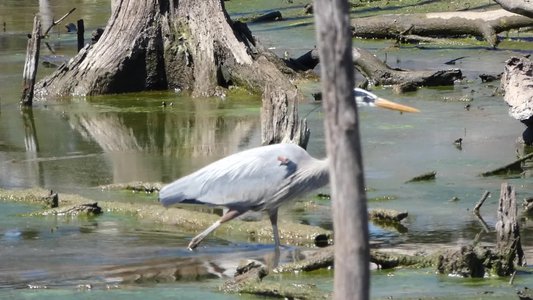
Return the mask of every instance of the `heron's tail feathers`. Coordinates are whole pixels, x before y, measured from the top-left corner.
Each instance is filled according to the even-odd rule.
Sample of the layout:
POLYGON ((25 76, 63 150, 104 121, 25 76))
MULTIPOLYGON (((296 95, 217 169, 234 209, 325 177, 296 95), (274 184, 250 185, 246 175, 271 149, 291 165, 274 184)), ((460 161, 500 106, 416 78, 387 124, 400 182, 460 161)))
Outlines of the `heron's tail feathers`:
POLYGON ((185 203, 202 204, 202 202, 197 200, 188 193, 184 191, 184 187, 180 184, 170 184, 163 187, 159 192, 159 201, 163 206, 168 207, 175 204, 180 203, 185 203))

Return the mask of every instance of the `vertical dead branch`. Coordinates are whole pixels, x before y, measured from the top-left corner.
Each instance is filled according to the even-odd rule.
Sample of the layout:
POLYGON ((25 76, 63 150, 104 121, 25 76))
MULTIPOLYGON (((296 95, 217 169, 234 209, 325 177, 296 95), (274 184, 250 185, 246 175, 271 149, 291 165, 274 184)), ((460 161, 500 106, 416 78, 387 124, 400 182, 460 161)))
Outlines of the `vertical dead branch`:
POLYGON ((77 21, 77 43, 78 53, 84 46, 84 23, 83 19, 81 19, 77 21))
POLYGON ((33 100, 35 80, 38 65, 39 53, 40 49, 41 31, 41 24, 38 16, 36 15, 34 19, 32 35, 28 41, 27 48, 26 56, 23 74, 23 88, 21 101, 21 105, 26 106, 31 106, 33 100))
POLYGON ((500 266, 498 266, 496 272, 501 276, 508 276, 513 273, 515 264, 520 265, 524 264, 524 254, 521 245, 519 226, 517 220, 517 216, 516 197, 514 189, 506 183, 503 183, 501 187, 501 191, 500 195, 496 227, 497 236, 496 251, 500 257, 500 266))
POLYGON ((347 0, 338 0, 326 1, 314 0, 314 7, 317 35, 318 48, 321 65, 321 75, 323 102, 326 115, 325 123, 327 151, 330 162, 330 178, 332 190, 332 207, 334 223, 335 257, 335 263, 334 286, 334 299, 369 299, 369 263, 368 222, 366 199, 364 188, 364 181, 357 110, 352 94, 354 82, 352 51, 352 42, 349 30, 350 21, 348 13, 349 9, 347 0))
POLYGON ((269 84, 265 86, 262 100, 261 121, 261 132, 263 145, 279 143, 294 143, 299 145, 305 149, 309 140, 310 132, 307 126, 306 120, 300 120, 298 116, 298 106, 297 93, 288 93, 269 84))
POLYGON ((480 208, 483 204, 486 199, 490 196, 490 192, 489 191, 485 191, 483 195, 478 202, 474 208, 474 214, 479 214, 479 210, 480 208))

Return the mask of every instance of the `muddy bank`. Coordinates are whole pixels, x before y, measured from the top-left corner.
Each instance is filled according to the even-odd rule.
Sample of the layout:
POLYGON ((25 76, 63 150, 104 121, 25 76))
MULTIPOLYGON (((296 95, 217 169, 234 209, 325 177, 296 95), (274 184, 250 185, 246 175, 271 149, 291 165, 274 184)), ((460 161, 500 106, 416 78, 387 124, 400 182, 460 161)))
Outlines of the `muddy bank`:
MULTIPOLYGON (((98 204, 104 212, 110 212, 130 215, 159 223, 178 226, 181 230, 195 232, 202 230, 219 219, 219 215, 177 208, 165 208, 157 202, 156 195, 145 203, 134 202, 99 201, 98 204)), ((217 229, 217 234, 223 234, 233 238, 268 242, 272 242, 272 229, 269 221, 265 220, 254 222, 249 222, 234 220, 217 229)), ((317 227, 293 223, 282 219, 278 223, 281 239, 283 243, 295 245, 313 245, 315 237, 319 235, 331 235, 330 231, 317 227)), ((49 191, 37 188, 22 190, 8 190, 0 189, 0 200, 29 203, 46 206, 45 198, 49 195, 49 191)), ((94 203, 94 200, 72 194, 59 194, 59 208, 90 203, 94 203)), ((47 214, 47 208, 32 214, 47 214)))

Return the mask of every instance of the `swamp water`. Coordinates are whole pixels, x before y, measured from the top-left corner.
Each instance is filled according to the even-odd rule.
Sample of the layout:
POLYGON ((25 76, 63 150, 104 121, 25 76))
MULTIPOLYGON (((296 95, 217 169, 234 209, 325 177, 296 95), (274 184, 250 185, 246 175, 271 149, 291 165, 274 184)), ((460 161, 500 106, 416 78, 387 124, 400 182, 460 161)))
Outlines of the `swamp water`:
MULTIPOLYGON (((260 144, 259 97, 232 93, 225 99, 193 99, 171 92, 156 92, 73 99, 64 103, 36 103, 31 113, 22 114, 18 106, 26 43, 26 32, 30 31, 33 15, 39 8, 35 1, 13 1, 0 2, 0 26, 5 22, 6 31, 0 31, 0 189, 18 189, 37 186, 63 193, 77 193, 89 198, 131 202, 156 200, 156 195, 103 191, 97 186, 132 181, 169 182, 217 159, 260 144)), ((464 56, 455 66, 463 71, 467 80, 447 88, 427 88, 398 97, 389 89, 374 90, 379 95, 419 108, 422 114, 402 114, 366 108, 359 109, 369 208, 388 208, 410 212, 401 231, 370 224, 371 241, 413 252, 467 244, 483 229, 470 211, 486 189, 492 193, 480 211, 488 225, 494 227, 500 184, 506 181, 515 187, 519 200, 533 196, 531 178, 526 176, 480 177, 481 173, 515 160, 518 147, 515 142, 524 127, 507 115, 507 108, 501 97, 492 95, 499 82, 481 83, 479 73, 499 74, 502 70, 504 61, 513 55, 532 51, 529 43, 503 42, 497 50, 488 50, 476 43, 467 46, 405 47, 383 51, 393 42, 354 40, 354 45, 372 50, 394 67, 417 69, 446 69, 445 61, 464 56), (410 178, 430 171, 437 171, 436 181, 405 184, 410 178), (458 149, 452 142, 463 137, 462 149, 458 149)), ((107 213, 95 218, 33 217, 24 215, 40 208, 31 205, 2 201, 0 207, 0 299, 203 299, 256 299, 252 296, 229 295, 217 292, 217 288, 243 258, 268 259, 274 246, 230 238, 215 234, 209 237, 198 251, 190 252, 184 249, 194 233, 128 216, 107 213), (163 273, 181 269, 184 276, 176 282, 161 280, 139 280, 140 276, 150 277, 154 270, 163 273)), ((514 298, 516 288, 533 285, 533 276, 520 272, 511 286, 506 279, 469 280, 437 275, 430 269, 414 270, 372 271, 372 297, 377 298, 494 298, 514 298)), ((295 58, 315 45, 312 17, 298 17, 271 24, 252 25, 251 29, 265 45, 281 55, 286 51, 295 58)), ((109 14, 109 1, 53 1, 48 11, 57 19, 73 7, 78 8, 66 22, 84 18, 87 32, 104 25, 109 14)), ((331 229, 329 202, 312 194, 296 203, 285 206, 280 217, 331 229), (302 210, 300 204, 311 200, 318 204, 315 210, 302 210)), ((308 119, 312 131, 309 152, 316 157, 324 157, 323 114, 310 95, 320 88, 315 82, 300 87, 310 97, 300 107, 300 115, 308 119)), ((233 17, 246 16, 275 4, 285 14, 301 9, 304 2, 229 1, 227 7, 233 17)), ((268 280, 312 283, 326 291, 331 290, 332 271, 313 274, 267 276, 268 280)), ((55 28, 49 42, 56 55, 73 56, 76 40, 59 25, 60 36, 55 28)), ((530 258, 533 241, 530 237, 531 223, 526 219, 522 225, 523 245, 530 258)), ((290 261, 306 249, 288 246, 283 250, 282 261, 290 261)), ((483 235, 483 242, 494 242, 493 233, 483 235)), ((40 66, 39 77, 52 71, 40 66)), ((40 55, 52 55, 44 45, 40 55)), ((327 188, 317 192, 329 193, 327 188)))

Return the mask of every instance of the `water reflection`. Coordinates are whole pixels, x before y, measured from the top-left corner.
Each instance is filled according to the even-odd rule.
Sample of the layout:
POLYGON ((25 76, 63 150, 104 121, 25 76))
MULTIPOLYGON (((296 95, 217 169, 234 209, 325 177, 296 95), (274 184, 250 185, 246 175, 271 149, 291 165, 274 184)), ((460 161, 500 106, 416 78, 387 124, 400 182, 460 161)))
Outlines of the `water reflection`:
MULTIPOLYGON (((17 174, 26 174, 25 186, 46 186, 56 189, 62 185, 92 186, 102 184, 142 180, 149 181, 170 181, 204 165, 211 161, 249 147, 259 145, 259 134, 260 127, 256 103, 238 103, 231 100, 209 99, 194 100, 186 98, 179 99, 173 94, 159 95, 138 95, 136 106, 118 101, 109 103, 81 101, 76 103, 55 105, 32 109, 24 110, 21 116, 24 130, 24 151, 12 153, 1 153, 9 163, 0 165, 0 170, 8 169, 17 174), (160 105, 159 96, 169 98, 175 104, 166 108, 160 105), (60 173, 56 171, 68 163, 72 172, 60 173), (98 176, 86 177, 91 171, 95 171, 98 176), (47 128, 54 128, 53 133, 47 128), (50 172, 56 176, 50 177, 50 172), (146 97, 146 102, 141 98, 146 97)), ((4 186, 18 185, 8 177, 1 181, 4 186)), ((5 133, 0 131, 0 141, 5 133)), ((16 141, 9 146, 15 147, 16 141)))

